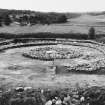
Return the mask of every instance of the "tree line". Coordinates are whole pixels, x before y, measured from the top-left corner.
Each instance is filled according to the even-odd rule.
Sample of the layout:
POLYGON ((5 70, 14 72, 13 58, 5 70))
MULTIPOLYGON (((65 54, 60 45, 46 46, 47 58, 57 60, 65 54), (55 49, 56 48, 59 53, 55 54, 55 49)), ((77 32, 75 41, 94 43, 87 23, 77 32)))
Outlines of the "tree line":
POLYGON ((57 23, 63 23, 67 22, 67 16, 63 13, 52 13, 54 12, 50 13, 44 13, 38 12, 24 11, 17 10, 15 11, 16 10, 10 11, 9 10, 5 12, 6 11, 3 11, 1 12, 0 10, 0 26, 7 25, 5 26, 9 26, 11 23, 16 22, 22 26, 27 25, 31 25, 29 26, 37 24, 41 24, 45 25, 43 24, 49 24, 47 25, 57 23))
POLYGON ((67 22, 67 17, 63 14, 42 14, 38 15, 33 15, 35 16, 31 15, 25 15, 21 16, 18 18, 14 18, 15 20, 16 21, 20 23, 20 25, 24 25, 31 24, 29 25, 42 24, 44 25, 45 24, 51 25, 49 24, 59 23, 63 23, 67 22))
POLYGON ((7 25, 5 26, 9 26, 12 22, 11 17, 10 19, 9 15, 4 15, 6 16, 0 16, 0 26, 7 25))

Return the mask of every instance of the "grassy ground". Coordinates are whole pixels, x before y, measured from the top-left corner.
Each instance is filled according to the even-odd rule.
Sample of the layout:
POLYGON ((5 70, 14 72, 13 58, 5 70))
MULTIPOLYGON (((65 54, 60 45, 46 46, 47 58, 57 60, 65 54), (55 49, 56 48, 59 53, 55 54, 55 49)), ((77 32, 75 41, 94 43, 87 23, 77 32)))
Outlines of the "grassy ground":
MULTIPOLYGON (((7 50, 6 52, 0 54, 0 60, 1 58, 0 65, 0 84, 7 87, 22 85, 33 86, 34 88, 43 87, 51 87, 56 88, 63 87, 61 88, 70 87, 75 87, 75 86, 78 82, 78 84, 83 87, 87 84, 90 86, 95 86, 93 85, 99 86, 103 86, 105 85, 103 82, 105 78, 105 76, 104 75, 100 75, 92 74, 93 75, 87 74, 77 74, 73 73, 67 74, 63 74, 55 75, 55 73, 51 70, 50 72, 49 66, 53 65, 52 64, 52 62, 50 61, 47 62, 43 61, 26 58, 22 56, 22 52, 29 51, 27 50, 32 49, 36 47, 28 47, 26 48, 19 48, 7 50)), ((84 55, 89 54, 93 54, 100 58, 99 54, 100 55, 101 55, 100 52, 93 49, 87 48, 81 48, 69 45, 68 47, 71 49, 81 49, 82 52, 83 50, 84 55), (88 49, 88 53, 87 51, 88 49)), ((61 65, 59 64, 64 64, 64 65, 69 63, 70 64, 75 64, 73 63, 79 64, 84 63, 84 60, 81 58, 75 58, 77 59, 63 60, 57 60, 56 59, 55 64, 61 65)), ((96 60, 94 58, 90 60, 96 60)), ((90 62, 92 61, 88 61, 90 62)))

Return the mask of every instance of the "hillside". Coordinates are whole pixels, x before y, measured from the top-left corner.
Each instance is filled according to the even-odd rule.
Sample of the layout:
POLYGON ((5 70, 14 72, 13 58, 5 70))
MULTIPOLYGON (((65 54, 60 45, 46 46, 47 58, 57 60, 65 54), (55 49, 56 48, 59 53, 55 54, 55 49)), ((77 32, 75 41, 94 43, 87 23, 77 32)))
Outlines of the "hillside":
POLYGON ((47 16, 55 16, 59 15, 58 16, 62 14, 66 14, 65 15, 67 18, 68 19, 67 22, 63 23, 59 23, 45 24, 44 25, 40 24, 37 23, 37 24, 31 26, 29 25, 20 26, 20 25, 16 23, 18 22, 14 22, 9 26, 5 26, 4 24, 1 28, 0 26, 0 33, 10 33, 14 34, 27 33, 41 33, 45 32, 56 33, 80 33, 85 34, 83 33, 87 34, 90 27, 93 26, 96 30, 96 34, 105 34, 105 12, 100 12, 94 13, 96 12, 90 13, 56 13, 52 12, 46 13, 33 11, 25 10, 14 10, 0 9, 0 17, 3 13, 3 15, 7 14, 12 15, 20 16, 24 14, 27 14, 28 16, 33 15, 40 16, 38 15, 42 16, 46 16, 44 15, 47 14, 47 16))
POLYGON ((60 24, 56 24, 46 25, 37 24, 32 26, 20 26, 15 23, 12 23, 11 26, 8 26, 0 27, 0 33, 12 33, 16 34, 23 33, 35 33, 44 32, 59 33, 88 33, 89 28, 93 25, 96 30, 96 34, 105 34, 105 15, 99 15, 95 16, 84 14, 80 16, 75 18, 68 19, 68 22, 60 24))

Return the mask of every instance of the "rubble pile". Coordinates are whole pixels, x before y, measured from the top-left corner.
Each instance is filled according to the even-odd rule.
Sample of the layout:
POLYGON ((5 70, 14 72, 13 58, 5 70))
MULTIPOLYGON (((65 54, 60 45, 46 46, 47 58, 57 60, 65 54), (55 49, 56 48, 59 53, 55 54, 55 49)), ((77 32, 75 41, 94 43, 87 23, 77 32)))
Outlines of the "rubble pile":
POLYGON ((82 56, 82 53, 76 50, 74 50, 66 48, 52 47, 42 47, 38 46, 40 47, 33 50, 28 51, 30 52, 25 52, 24 51, 23 56, 35 59, 44 60, 50 60, 48 61, 55 59, 69 59, 78 58, 82 56))
POLYGON ((12 90, 2 92, 1 90, 0 95, 0 105, 105 105, 105 88, 98 87, 94 86, 94 87, 83 88, 67 89, 69 88, 61 89, 34 89, 31 87, 17 87, 14 89, 10 89, 12 90))

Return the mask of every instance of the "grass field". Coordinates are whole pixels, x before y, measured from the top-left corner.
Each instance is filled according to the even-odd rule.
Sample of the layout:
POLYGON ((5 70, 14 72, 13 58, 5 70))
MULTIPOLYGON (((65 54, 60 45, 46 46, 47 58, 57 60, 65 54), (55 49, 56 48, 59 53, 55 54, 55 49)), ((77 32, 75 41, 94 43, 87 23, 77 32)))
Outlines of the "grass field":
POLYGON ((84 14, 76 18, 74 18, 68 19, 68 22, 63 24, 59 24, 45 25, 39 25, 39 24, 32 26, 21 26, 14 24, 10 24, 12 25, 7 27, 5 26, 0 28, 0 33, 16 33, 14 34, 23 33, 35 33, 44 32, 59 33, 88 33, 89 28, 92 26, 94 26, 96 30, 96 33, 99 34, 105 34, 105 15, 99 15, 95 16, 84 14))
MULTIPOLYGON (((88 74, 77 74, 73 73, 65 74, 59 74, 55 75, 55 73, 51 70, 50 72, 49 66, 53 65, 52 64, 52 61, 43 61, 27 58, 22 56, 22 53, 31 50, 29 49, 33 49, 36 47, 25 47, 27 48, 22 47, 24 48, 19 48, 7 50, 4 52, 0 54, 0 75, 0 86, 9 87, 14 87, 20 85, 24 85, 31 86, 35 88, 42 87, 44 88, 48 87, 53 88, 60 87, 64 88, 69 87, 75 87, 76 84, 79 83, 79 85, 84 87, 87 83, 90 86, 105 86, 105 85, 103 82, 105 78, 105 76, 104 75, 88 74)), ((84 55, 84 57, 76 58, 72 59, 68 59, 56 60, 54 61, 56 65, 64 65, 68 64, 72 65, 79 64, 90 63, 97 59, 103 59, 103 55, 101 52, 94 49, 88 48, 69 45, 70 46, 65 46, 67 49, 67 47, 73 50, 77 49, 78 50, 82 51, 82 52, 84 55), (84 60, 84 58, 87 55, 92 55, 91 59, 89 60, 84 60), (88 53, 86 53, 87 51, 88 49, 88 53), (95 57, 95 58, 93 57, 94 55, 95 57)))

